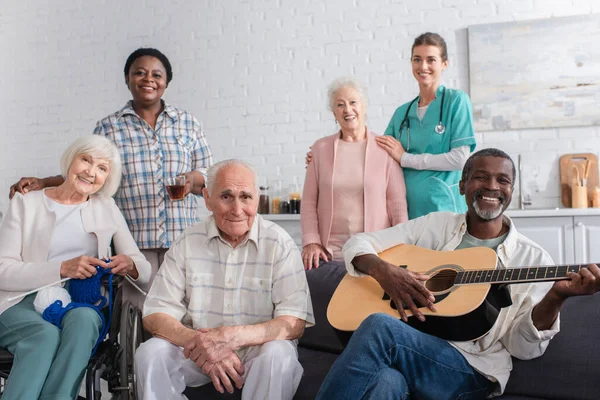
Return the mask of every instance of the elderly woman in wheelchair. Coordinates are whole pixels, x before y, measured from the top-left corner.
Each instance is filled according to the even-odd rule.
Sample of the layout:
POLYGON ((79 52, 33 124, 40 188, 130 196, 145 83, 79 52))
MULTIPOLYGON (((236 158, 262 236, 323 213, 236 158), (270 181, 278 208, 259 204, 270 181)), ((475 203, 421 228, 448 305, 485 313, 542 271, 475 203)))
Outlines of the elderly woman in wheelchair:
POLYGON ((34 309, 35 293, 27 293, 50 284, 68 280, 88 280, 100 273, 107 271, 144 283, 150 279, 150 266, 139 250, 120 211, 111 197, 117 190, 121 175, 121 163, 117 148, 104 137, 90 135, 78 139, 67 148, 61 160, 61 170, 65 181, 60 186, 13 197, 0 229, 0 346, 5 348, 15 356, 2 399, 71 399, 76 398, 89 359, 102 331, 101 314, 91 307, 72 308, 63 315, 56 326, 34 309), (110 254, 112 241, 116 254, 110 254))

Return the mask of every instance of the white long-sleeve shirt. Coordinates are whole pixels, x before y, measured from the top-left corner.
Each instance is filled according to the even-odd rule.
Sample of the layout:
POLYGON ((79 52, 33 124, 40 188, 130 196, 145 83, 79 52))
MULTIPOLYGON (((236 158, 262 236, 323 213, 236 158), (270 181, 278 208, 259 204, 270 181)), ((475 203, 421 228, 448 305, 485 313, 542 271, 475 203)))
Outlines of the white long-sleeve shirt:
POLYGON ((450 171, 461 170, 469 156, 470 152, 470 146, 460 146, 452 149, 448 152, 440 154, 430 154, 426 153, 420 154, 412 154, 407 152, 402 155, 400 164, 404 168, 410 168, 420 170, 450 171))
MULTIPOLYGON (((535 305, 540 302, 553 284, 549 283, 517 284, 510 286, 512 305, 501 309, 496 322, 488 334, 475 341, 461 342, 448 342, 464 356, 472 367, 490 379, 500 383, 491 395, 500 395, 505 389, 512 367, 511 355, 524 360, 536 358, 543 354, 553 336, 559 331, 559 317, 549 330, 540 331, 533 325, 532 312, 535 305)), ((466 230, 465 215, 446 212, 436 212, 381 231, 358 234, 349 239, 344 246, 343 251, 346 267, 351 276, 365 276, 360 271, 356 270, 351 261, 357 256, 368 254, 376 254, 399 244, 411 244, 430 249, 444 251, 454 250, 461 242, 466 230)), ((546 251, 532 241, 517 232, 509 217, 503 216, 510 224, 509 232, 504 242, 498 246, 497 253, 499 262, 497 268, 516 268, 524 266, 552 265, 553 261, 546 251)))

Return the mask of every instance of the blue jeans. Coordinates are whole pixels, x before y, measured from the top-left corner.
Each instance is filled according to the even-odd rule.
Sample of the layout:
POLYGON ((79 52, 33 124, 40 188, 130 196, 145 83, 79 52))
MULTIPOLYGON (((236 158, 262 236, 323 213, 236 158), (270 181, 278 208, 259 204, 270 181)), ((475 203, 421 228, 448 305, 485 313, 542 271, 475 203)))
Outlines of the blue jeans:
POLYGON ((461 353, 444 340, 418 331, 399 320, 385 314, 375 314, 368 317, 359 327, 350 340, 347 347, 333 365, 319 391, 317 399, 379 399, 407 399, 432 400, 455 399, 482 399, 489 393, 491 382, 472 368, 461 353))

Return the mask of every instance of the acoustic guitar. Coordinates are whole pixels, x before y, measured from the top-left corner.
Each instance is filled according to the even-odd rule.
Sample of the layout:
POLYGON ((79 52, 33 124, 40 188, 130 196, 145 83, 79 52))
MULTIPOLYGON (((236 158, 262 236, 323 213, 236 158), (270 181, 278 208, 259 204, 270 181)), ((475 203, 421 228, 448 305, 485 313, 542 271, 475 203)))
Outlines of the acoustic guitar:
MULTIPOLYGON (((411 245, 398 245, 379 254, 380 258, 390 263, 411 271, 428 275, 429 279, 424 282, 425 287, 435 296, 436 313, 425 307, 418 308, 427 317, 424 323, 413 316, 411 311, 405 307, 410 325, 422 331, 447 340, 458 341, 476 340, 486 334, 495 323, 499 310, 490 294, 501 285, 519 283, 563 280, 568 279, 567 272, 578 272, 583 266, 576 265, 527 267, 504 269, 496 269, 497 255, 492 249, 480 247, 449 251, 435 251, 411 245)), ((342 331, 355 331, 362 321, 373 313, 384 313, 399 319, 397 306, 376 280, 369 276, 363 277, 354 277, 346 274, 335 291, 328 306, 327 313, 328 320, 333 327, 342 331)), ((510 305, 510 293, 506 291, 510 305)))

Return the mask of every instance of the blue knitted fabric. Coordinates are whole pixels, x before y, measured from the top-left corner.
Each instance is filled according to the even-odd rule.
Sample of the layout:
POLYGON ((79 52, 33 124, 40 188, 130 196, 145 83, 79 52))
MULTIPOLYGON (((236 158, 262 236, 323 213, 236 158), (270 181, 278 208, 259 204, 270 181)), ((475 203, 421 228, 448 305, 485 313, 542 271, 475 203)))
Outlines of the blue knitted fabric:
POLYGON ((67 312, 75 308, 84 307, 89 307, 95 310, 100 317, 102 324, 101 331, 97 341, 92 351, 92 355, 95 354, 97 347, 101 343, 108 332, 110 325, 112 314, 112 280, 113 276, 109 269, 105 269, 99 266, 95 266, 97 273, 90 278, 82 279, 71 279, 69 283, 69 292, 73 301, 64 307, 61 301, 57 300, 45 309, 42 315, 44 319, 62 329, 62 321, 67 312), (101 294, 101 278, 108 274, 109 293, 108 300, 101 294), (105 319, 101 310, 108 302, 109 306, 109 318, 108 323, 105 319))

